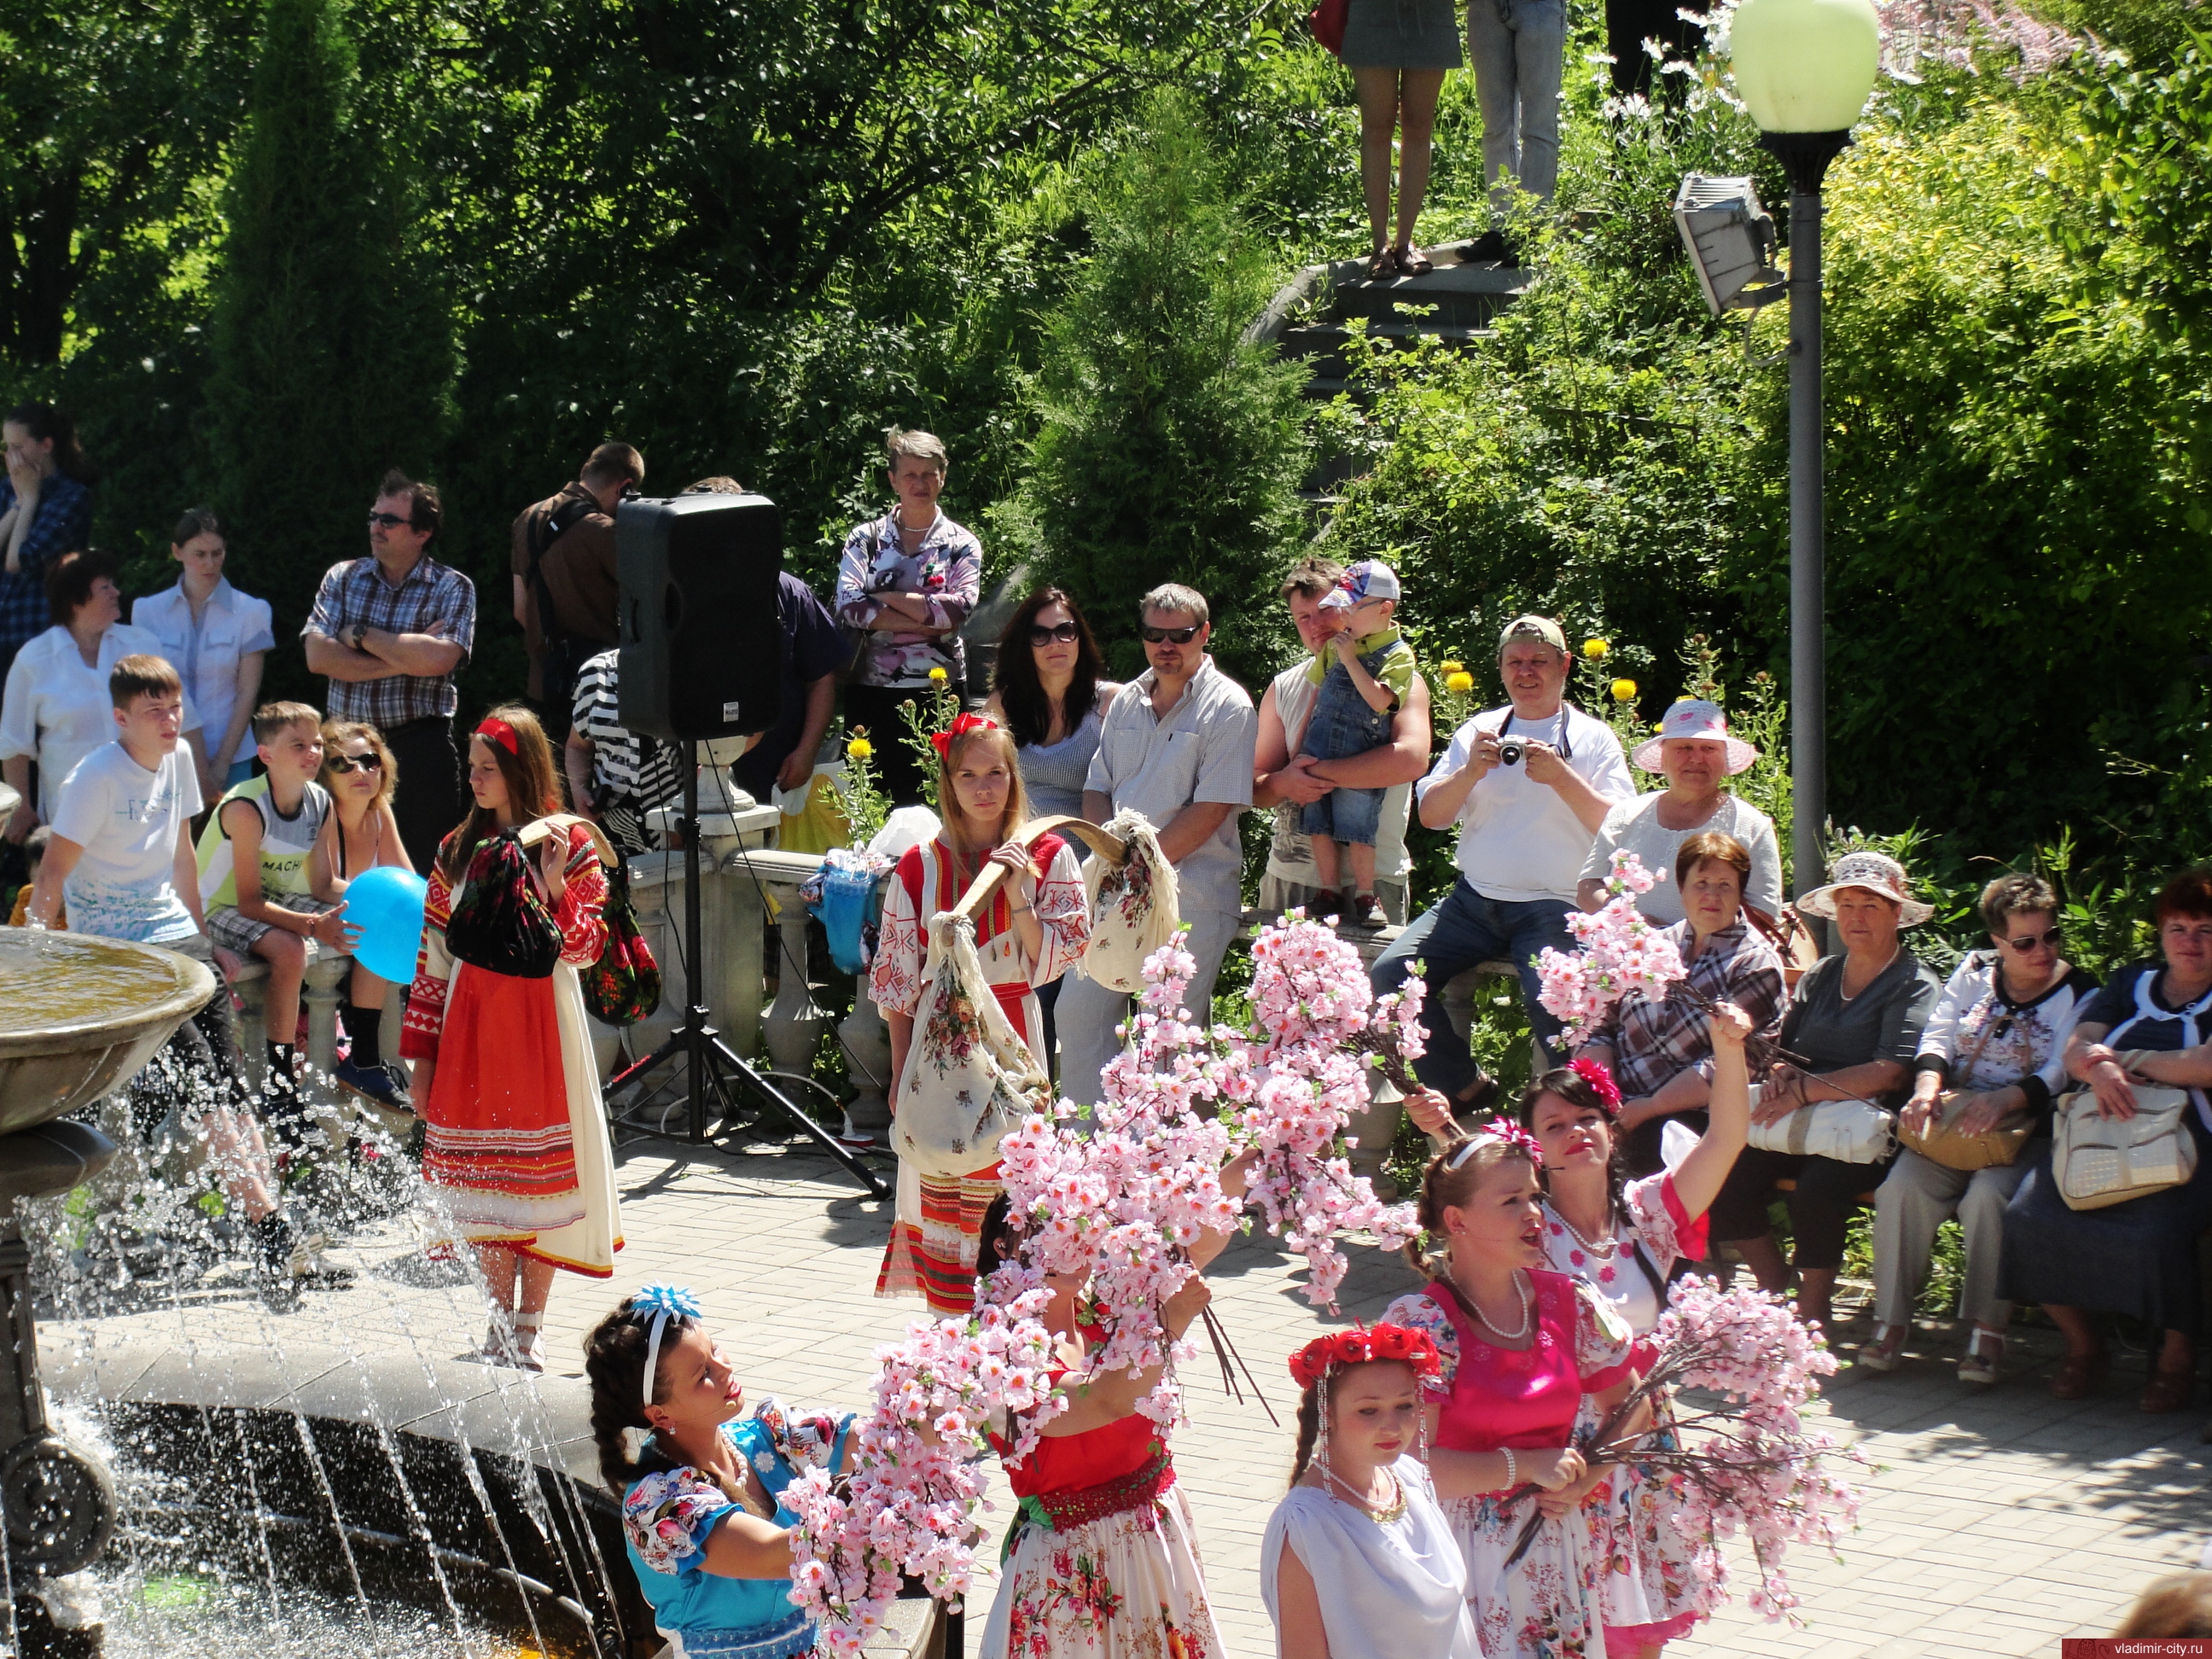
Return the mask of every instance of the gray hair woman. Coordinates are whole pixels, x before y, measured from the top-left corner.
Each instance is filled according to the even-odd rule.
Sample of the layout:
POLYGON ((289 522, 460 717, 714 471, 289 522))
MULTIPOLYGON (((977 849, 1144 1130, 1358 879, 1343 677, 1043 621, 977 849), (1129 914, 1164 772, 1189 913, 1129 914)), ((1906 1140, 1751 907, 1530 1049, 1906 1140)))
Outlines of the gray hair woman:
MULTIPOLYGON (((1817 1103, 1864 1098, 1892 1108, 1904 1103, 1926 1020, 1941 988, 1934 975, 1903 947, 1899 931, 1927 921, 1932 908, 1911 897, 1903 866, 1881 853, 1856 852, 1837 860, 1828 884, 1799 898, 1800 912, 1833 921, 1845 951, 1823 958, 1801 979, 1779 1036, 1783 1049, 1802 1056, 1805 1063, 1778 1062, 1765 1078, 1753 1113, 1753 1126, 1775 1123, 1817 1103)), ((1830 1321, 1832 1289, 1842 1263, 1847 1221, 1881 1180, 1889 1162, 1849 1163, 1819 1155, 1771 1152, 1753 1146, 1743 1152, 1711 1212, 1713 1241, 1735 1244, 1765 1291, 1780 1293, 1786 1273, 1766 1212, 1782 1180, 1795 1180, 1787 1198, 1799 1278, 1798 1313, 1808 1323, 1825 1329, 1830 1321)))
MULTIPOLYGON (((2056 894, 2041 877, 2015 872, 1989 883, 1978 906, 1994 948, 1969 953, 1936 1002, 1922 1036, 1912 1096, 1900 1115, 1900 1130, 1920 1133, 1942 1115, 1943 1091, 1955 1091, 1956 1129, 1974 1135, 2025 1120, 2033 1125, 2033 1141, 2051 1136, 2054 1092, 2063 1086, 2063 1049, 2096 981, 2060 957, 2056 894)), ((1960 1314, 1973 1328, 1957 1374, 1965 1382, 1984 1386, 1997 1381, 2011 1305, 1996 1295, 2006 1206, 2030 1167, 2027 1158, 1972 1171, 1953 1170, 1906 1146, 1876 1194, 1875 1234, 1875 1332, 1857 1363, 1882 1373, 1897 1366, 1939 1227, 1955 1212, 1964 1235, 1966 1265, 1960 1314)))

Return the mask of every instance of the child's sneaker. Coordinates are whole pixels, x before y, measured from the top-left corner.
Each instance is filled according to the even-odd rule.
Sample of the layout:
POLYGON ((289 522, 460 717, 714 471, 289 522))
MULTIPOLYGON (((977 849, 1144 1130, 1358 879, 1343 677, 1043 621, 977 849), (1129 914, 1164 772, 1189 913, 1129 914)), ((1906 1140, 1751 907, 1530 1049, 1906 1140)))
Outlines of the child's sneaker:
POLYGON ((1389 925, 1389 921, 1376 893, 1370 892, 1353 895, 1346 903, 1345 919, 1348 925, 1364 928, 1380 928, 1389 925))
POLYGON ((368 1066, 359 1065, 349 1057, 337 1063, 331 1076, 338 1086, 387 1109, 398 1112, 412 1112, 412 1098, 399 1084, 389 1066, 368 1066))

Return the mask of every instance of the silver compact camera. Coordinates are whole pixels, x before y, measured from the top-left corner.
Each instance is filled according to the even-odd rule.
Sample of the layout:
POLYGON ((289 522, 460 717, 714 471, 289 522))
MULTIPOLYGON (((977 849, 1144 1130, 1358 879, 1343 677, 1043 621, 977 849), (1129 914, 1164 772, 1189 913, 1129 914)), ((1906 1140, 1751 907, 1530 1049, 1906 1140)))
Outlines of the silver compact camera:
POLYGON ((1521 764, 1526 751, 1526 743, 1516 738, 1506 738, 1500 742, 1498 749, 1498 763, 1507 767, 1521 764))

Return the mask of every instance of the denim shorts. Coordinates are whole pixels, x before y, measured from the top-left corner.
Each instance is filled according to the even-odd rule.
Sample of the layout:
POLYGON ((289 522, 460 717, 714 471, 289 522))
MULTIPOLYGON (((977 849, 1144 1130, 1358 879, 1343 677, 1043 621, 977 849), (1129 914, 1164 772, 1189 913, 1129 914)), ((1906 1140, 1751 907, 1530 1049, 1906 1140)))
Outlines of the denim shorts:
POLYGON ((1299 827, 1301 834, 1326 836, 1337 842, 1373 846, 1377 838, 1382 805, 1387 791, 1382 788, 1338 787, 1317 800, 1300 807, 1299 827))
MULTIPOLYGON (((1342 664, 1333 662, 1316 696, 1299 752, 1323 760, 1345 758, 1389 744, 1392 738, 1396 711, 1372 709, 1360 695, 1342 664)), ((1384 788, 1340 788, 1300 809, 1298 828, 1303 835, 1328 835, 1336 841, 1372 845, 1376 838, 1384 788)), ((1370 674, 1402 643, 1395 641, 1361 659, 1370 674)))

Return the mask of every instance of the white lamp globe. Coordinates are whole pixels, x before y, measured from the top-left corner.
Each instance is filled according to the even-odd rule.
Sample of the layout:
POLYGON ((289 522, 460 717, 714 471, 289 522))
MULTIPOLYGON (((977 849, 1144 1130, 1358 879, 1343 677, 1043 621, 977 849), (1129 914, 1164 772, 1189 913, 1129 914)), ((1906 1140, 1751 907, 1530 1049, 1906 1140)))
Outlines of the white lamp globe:
POLYGON ((1846 131, 1859 120, 1879 73, 1881 43, 1879 18, 1872 0, 1744 0, 1734 14, 1729 31, 1735 83, 1754 121, 1764 132, 1786 134, 1846 131))

